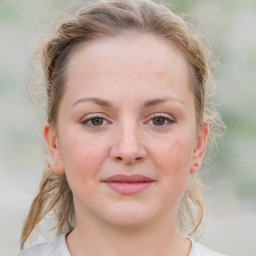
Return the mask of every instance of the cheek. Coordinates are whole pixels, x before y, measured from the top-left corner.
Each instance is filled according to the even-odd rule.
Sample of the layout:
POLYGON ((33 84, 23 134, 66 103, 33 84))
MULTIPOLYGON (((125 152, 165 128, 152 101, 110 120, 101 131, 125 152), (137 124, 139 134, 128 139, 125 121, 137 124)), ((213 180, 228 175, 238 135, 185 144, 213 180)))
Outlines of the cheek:
MULTIPOLYGON (((95 139, 76 135, 77 136, 70 136, 66 135, 64 140, 62 140, 61 148, 62 150, 62 159, 66 173, 70 183, 79 184, 87 184, 90 186, 99 173, 101 165, 105 158, 107 154, 107 145, 95 139)), ((69 185, 72 186, 72 184, 69 185)))
POLYGON ((181 138, 182 139, 177 138, 179 139, 174 139, 166 140, 161 143, 158 143, 158 145, 155 151, 155 153, 156 151, 158 156, 156 159, 158 163, 159 164, 163 166, 167 170, 171 170, 175 173, 176 172, 180 173, 181 170, 186 171, 190 171, 186 169, 190 166, 192 158, 193 148, 192 144, 189 139, 181 138))
POLYGON ((158 170, 160 180, 164 185, 164 190, 168 192, 166 194, 167 198, 165 199, 169 200, 170 195, 175 198, 175 200, 179 199, 183 192, 186 186, 190 171, 190 166, 191 166, 193 147, 191 142, 190 144, 190 140, 183 137, 182 139, 176 139, 166 140, 162 143, 156 148, 154 160, 155 160, 155 164, 159 171, 158 170))

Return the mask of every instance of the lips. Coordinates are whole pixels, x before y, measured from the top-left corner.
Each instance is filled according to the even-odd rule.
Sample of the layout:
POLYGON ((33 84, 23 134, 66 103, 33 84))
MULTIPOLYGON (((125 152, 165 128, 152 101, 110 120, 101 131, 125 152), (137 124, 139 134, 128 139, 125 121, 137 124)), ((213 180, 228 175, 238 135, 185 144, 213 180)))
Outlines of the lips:
POLYGON ((120 175, 115 175, 110 177, 105 180, 105 182, 114 182, 129 183, 133 183, 146 182, 150 182, 154 181, 154 180, 148 177, 141 175, 137 174, 131 175, 127 176, 129 175, 118 174, 120 175))
POLYGON ((110 177, 105 180, 104 181, 105 184, 111 189, 119 193, 128 195, 138 193, 143 191, 150 187, 150 186, 156 181, 146 176, 141 175, 137 174, 131 175, 118 174, 120 175, 115 175, 110 177))

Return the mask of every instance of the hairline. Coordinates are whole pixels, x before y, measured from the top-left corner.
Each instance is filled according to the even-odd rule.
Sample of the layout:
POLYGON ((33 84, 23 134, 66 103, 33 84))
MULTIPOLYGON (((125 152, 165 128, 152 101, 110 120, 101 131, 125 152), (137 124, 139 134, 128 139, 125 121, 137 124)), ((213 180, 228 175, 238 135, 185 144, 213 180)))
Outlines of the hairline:
POLYGON ((169 45, 179 52, 184 57, 187 69, 188 85, 189 89, 193 95, 194 100, 195 116, 196 120, 197 128, 202 124, 203 120, 203 112, 201 117, 199 114, 199 110, 197 107, 197 102, 195 92, 193 88, 195 87, 195 83, 197 83, 195 72, 192 65, 189 61, 184 52, 179 46, 178 42, 176 42, 163 36, 159 33, 152 31, 145 31, 141 28, 126 28, 128 29, 115 31, 114 33, 104 33, 100 32, 95 34, 92 38, 84 38, 77 42, 74 42, 74 44, 71 48, 66 57, 64 63, 59 70, 62 70, 62 76, 60 76, 60 79, 63 84, 63 90, 58 103, 56 110, 56 119, 51 121, 49 125, 57 126, 58 120, 58 114, 60 105, 63 97, 66 91, 67 86, 68 74, 68 69, 71 58, 84 46, 101 40, 114 38, 127 37, 133 38, 137 35, 144 36, 142 35, 147 35, 151 36, 157 40, 161 41, 169 45))

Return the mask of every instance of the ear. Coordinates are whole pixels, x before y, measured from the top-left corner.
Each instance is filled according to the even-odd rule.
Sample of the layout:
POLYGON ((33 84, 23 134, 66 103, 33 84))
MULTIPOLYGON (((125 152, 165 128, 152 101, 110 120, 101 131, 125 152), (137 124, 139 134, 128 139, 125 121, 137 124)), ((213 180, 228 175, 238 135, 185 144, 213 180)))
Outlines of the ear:
POLYGON ((195 148, 193 152, 192 160, 192 164, 190 169, 190 173, 194 173, 198 171, 200 169, 203 158, 205 153, 208 135, 209 133, 209 124, 207 119, 200 127, 198 133, 198 135, 195 148))
POLYGON ((48 122, 45 122, 43 128, 43 135, 48 147, 49 157, 51 168, 56 174, 60 174, 61 175, 65 173, 60 150, 59 145, 57 133, 55 128, 50 126, 48 122))

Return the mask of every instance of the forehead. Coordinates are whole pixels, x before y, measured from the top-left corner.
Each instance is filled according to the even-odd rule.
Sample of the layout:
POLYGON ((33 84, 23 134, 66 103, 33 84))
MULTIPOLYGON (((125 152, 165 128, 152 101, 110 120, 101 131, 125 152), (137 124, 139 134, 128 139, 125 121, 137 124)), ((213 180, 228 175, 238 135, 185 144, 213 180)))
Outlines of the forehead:
POLYGON ((182 69, 188 76, 188 64, 186 59, 183 54, 175 44, 171 42, 151 34, 141 34, 134 32, 132 33, 114 37, 105 37, 80 44, 71 55, 66 70, 69 78, 75 75, 80 71, 79 66, 86 73, 91 73, 97 66, 103 73, 104 71, 111 72, 111 71, 115 72, 111 64, 115 65, 117 63, 127 67, 131 66, 135 66, 139 72, 150 68, 154 72, 165 73, 172 72, 173 75, 182 69), (109 66, 106 66, 106 62, 109 66))
POLYGON ((134 34, 124 35, 116 37, 107 37, 88 42, 82 43, 73 53, 68 63, 66 71, 67 79, 67 90, 70 92, 76 90, 101 93, 107 91, 113 90, 116 84, 119 91, 128 94, 128 91, 135 90, 141 93, 149 95, 153 93, 166 93, 160 90, 163 86, 168 87, 169 84, 173 87, 187 87, 179 89, 188 89, 188 67, 187 60, 179 49, 172 43, 150 34, 134 34), (149 88, 145 91, 145 86, 149 88))

